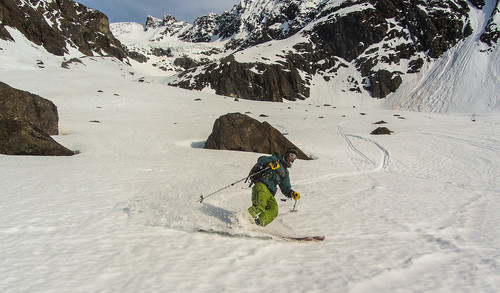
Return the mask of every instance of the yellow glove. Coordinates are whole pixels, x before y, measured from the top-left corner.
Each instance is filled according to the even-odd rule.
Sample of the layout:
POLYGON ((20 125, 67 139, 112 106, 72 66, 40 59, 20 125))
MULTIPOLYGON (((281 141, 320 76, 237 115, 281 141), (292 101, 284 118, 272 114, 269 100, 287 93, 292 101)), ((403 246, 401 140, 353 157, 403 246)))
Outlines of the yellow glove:
POLYGON ((298 192, 292 191, 290 195, 292 199, 296 200, 295 201, 299 200, 300 196, 300 194, 298 192))
POLYGON ((277 161, 275 162, 270 162, 269 165, 273 171, 274 170, 275 170, 279 168, 280 166, 278 162, 277 161))

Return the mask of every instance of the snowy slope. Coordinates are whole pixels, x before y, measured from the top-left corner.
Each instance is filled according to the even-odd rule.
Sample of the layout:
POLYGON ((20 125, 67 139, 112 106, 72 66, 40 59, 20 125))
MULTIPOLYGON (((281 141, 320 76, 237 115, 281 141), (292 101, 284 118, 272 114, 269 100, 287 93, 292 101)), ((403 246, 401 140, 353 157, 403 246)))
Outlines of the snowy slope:
MULTIPOLYGON (((17 42, 0 44, 0 80, 50 99, 59 107, 61 135, 54 137, 60 143, 81 153, 69 158, 0 156, 0 260, 0 292, 260 292, 264 289, 280 292, 500 292, 499 166, 500 162, 499 113, 479 113, 473 123, 469 114, 420 113, 369 108, 345 108, 303 103, 270 104, 262 102, 240 101, 200 92, 192 92, 158 83, 136 82, 141 75, 131 67, 110 58, 97 57, 81 58, 83 64, 73 63, 69 70, 61 68, 62 57, 56 57, 22 39, 19 33, 11 31, 17 42), (287 235, 326 235, 325 243, 291 243, 274 240, 223 237, 195 232, 199 228, 228 229, 228 224, 250 205, 250 191, 244 183, 229 188, 200 204, 197 199, 246 176, 259 154, 201 149, 217 117, 236 110, 261 120, 260 114, 269 115, 265 119, 317 160, 296 162, 291 170, 292 185, 302 196, 297 206, 298 212, 291 213, 292 202, 280 202, 280 215, 267 229, 287 235), (395 134, 389 136, 373 136, 369 134, 382 119, 395 134), (44 69, 37 66, 36 59, 44 61, 44 69)), ((246 225, 240 231, 253 234, 246 225)))
POLYGON ((479 38, 486 25, 495 6, 494 1, 486 1, 486 5, 483 10, 472 9, 470 14, 471 24, 474 29, 474 33, 435 61, 427 64, 423 70, 415 76, 407 75, 402 87, 388 98, 387 104, 389 109, 402 109, 414 111, 435 112, 471 112, 498 111, 500 106, 500 97, 498 93, 500 82, 500 45, 490 50, 479 38))

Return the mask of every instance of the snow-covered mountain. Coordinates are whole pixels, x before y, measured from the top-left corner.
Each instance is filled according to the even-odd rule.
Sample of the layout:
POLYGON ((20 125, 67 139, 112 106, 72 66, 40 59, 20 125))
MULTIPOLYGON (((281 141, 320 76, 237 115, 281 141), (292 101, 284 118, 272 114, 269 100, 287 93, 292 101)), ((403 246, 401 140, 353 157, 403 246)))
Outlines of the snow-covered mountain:
POLYGON ((174 76, 169 84, 189 89, 207 90, 223 95, 251 99, 275 101, 305 99, 323 100, 331 103, 354 104, 374 98, 387 98, 389 106, 415 110, 438 111, 463 111, 478 99, 479 110, 492 110, 498 103, 495 86, 499 81, 498 51, 499 23, 498 1, 417 1, 389 0, 351 1, 332 0, 328 1, 313 0, 293 1, 244 0, 220 16, 214 13, 199 18, 192 24, 177 21, 167 14, 163 20, 149 17, 145 28, 138 24, 122 23, 112 24, 112 31, 129 49, 137 60, 151 64, 174 76), (473 97, 459 85, 432 86, 426 81, 433 72, 442 72, 432 76, 435 84, 441 84, 453 78, 461 69, 464 80, 468 74, 481 74, 490 86, 480 85, 468 85, 467 88, 483 89, 483 95, 473 97), (474 67, 447 61, 451 58, 465 60, 474 67))
POLYGON ((50 53, 68 58, 87 56, 113 56, 132 66, 131 70, 140 73, 138 80, 159 82, 188 89, 253 100, 278 101, 306 100, 311 103, 345 106, 378 106, 395 109, 443 112, 458 111, 465 112, 498 110, 500 102, 497 86, 500 82, 499 23, 499 1, 465 0, 439 1, 373 0, 243 0, 230 10, 218 15, 213 13, 197 18, 193 24, 178 21, 168 14, 162 19, 148 17, 145 26, 135 23, 116 23, 109 25, 106 15, 69 0, 5 0, 0 3, 0 42, 16 41, 8 31, 15 29, 36 45, 42 46, 50 53))

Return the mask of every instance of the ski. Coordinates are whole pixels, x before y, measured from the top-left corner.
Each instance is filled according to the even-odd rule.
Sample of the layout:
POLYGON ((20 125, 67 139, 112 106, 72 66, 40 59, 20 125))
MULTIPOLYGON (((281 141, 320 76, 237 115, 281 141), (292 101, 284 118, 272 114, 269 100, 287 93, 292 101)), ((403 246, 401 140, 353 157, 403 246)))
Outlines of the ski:
POLYGON ((327 238, 324 236, 306 236, 304 237, 283 237, 283 239, 287 241, 302 242, 318 242, 323 241, 327 238))
POLYGON ((294 236, 272 235, 253 235, 242 233, 233 233, 226 231, 210 229, 198 229, 198 232, 210 234, 215 234, 226 237, 247 238, 259 239, 264 240, 278 240, 288 242, 320 242, 325 240, 327 238, 324 236, 308 236, 298 237, 294 236))
POLYGON ((245 238, 249 238, 267 240, 271 240, 274 238, 271 236, 257 235, 253 235, 241 233, 231 233, 227 231, 218 230, 210 229, 198 229, 198 232, 210 234, 215 234, 226 237, 245 238))

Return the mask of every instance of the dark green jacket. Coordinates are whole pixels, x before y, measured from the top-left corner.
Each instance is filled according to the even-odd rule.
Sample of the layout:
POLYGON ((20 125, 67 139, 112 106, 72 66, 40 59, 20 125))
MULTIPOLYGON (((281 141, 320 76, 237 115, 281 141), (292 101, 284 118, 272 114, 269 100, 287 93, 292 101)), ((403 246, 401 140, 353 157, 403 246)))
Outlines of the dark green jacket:
POLYGON ((277 191, 277 185, 285 196, 290 197, 292 191, 290 182, 289 173, 286 167, 286 163, 281 155, 274 155, 272 156, 260 156, 257 162, 257 165, 262 166, 268 166, 270 162, 278 162, 280 167, 275 170, 266 170, 259 181, 265 184, 271 193, 275 195, 277 191))

